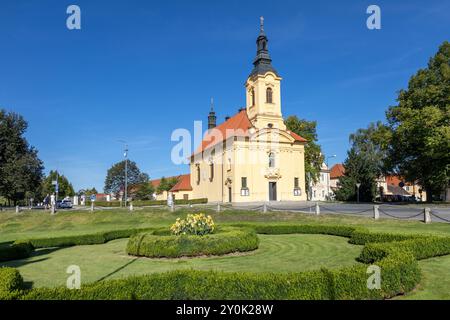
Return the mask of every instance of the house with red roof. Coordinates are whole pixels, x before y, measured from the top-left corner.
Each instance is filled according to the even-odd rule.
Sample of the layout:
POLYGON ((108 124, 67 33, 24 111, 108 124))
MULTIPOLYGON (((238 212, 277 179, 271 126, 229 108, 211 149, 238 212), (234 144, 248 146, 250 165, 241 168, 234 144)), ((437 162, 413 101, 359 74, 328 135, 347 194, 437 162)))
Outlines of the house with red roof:
POLYGON ((192 199, 192 188, 190 185, 190 174, 183 174, 181 175, 168 177, 164 177, 164 179, 169 180, 175 179, 177 182, 170 190, 159 192, 157 190, 161 183, 162 178, 151 180, 150 181, 155 190, 153 197, 156 200, 167 200, 169 193, 176 199, 186 199, 184 200, 192 199))
POLYGON ((344 175, 345 171, 344 165, 340 163, 336 163, 338 164, 333 165, 330 170, 330 188, 333 193, 339 188, 339 178, 344 175))
MULTIPOLYGON (((380 177, 377 181, 378 199, 385 201, 402 201, 407 198, 414 196, 417 201, 425 201, 426 197, 426 192, 416 183, 411 183, 406 181, 403 178, 396 175, 388 175, 380 177)), ((330 182, 331 190, 334 191, 339 188, 339 178, 345 174, 345 169, 342 163, 338 163, 333 166, 330 171, 330 182)))

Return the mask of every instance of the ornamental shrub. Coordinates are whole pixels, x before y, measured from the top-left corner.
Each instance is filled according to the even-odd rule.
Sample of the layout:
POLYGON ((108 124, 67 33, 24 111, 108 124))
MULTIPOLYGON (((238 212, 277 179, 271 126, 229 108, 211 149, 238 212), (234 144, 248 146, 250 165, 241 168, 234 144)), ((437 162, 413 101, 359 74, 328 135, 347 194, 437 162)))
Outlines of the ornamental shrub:
POLYGON ((197 214, 188 214, 186 218, 184 219, 177 218, 175 223, 171 227, 170 229, 174 235, 193 235, 202 236, 208 234, 213 233, 214 229, 215 229, 215 225, 210 215, 206 216, 201 213, 197 214))
MULTIPOLYGON (((183 299, 296 299, 385 299, 410 291, 420 282, 421 274, 417 260, 446 254, 450 254, 450 237, 446 237, 381 233, 371 233, 366 230, 349 226, 268 224, 246 224, 247 228, 219 228, 215 233, 200 237, 195 235, 172 236, 168 229, 155 229, 145 234, 137 234, 131 237, 126 251, 137 250, 138 255, 152 254, 156 256, 165 250, 176 254, 192 252, 193 248, 201 248, 200 253, 217 252, 229 248, 231 244, 242 244, 241 250, 255 245, 258 239, 253 229, 261 233, 279 234, 286 233, 320 233, 351 237, 354 243, 364 244, 359 260, 365 263, 348 267, 293 273, 246 273, 186 270, 109 280, 85 285, 79 290, 70 290, 62 287, 56 288, 40 288, 29 290, 21 290, 21 279, 17 271, 0 271, 0 299, 183 299), (367 289, 367 268, 369 263, 379 266, 381 271, 381 289, 367 289), (229 234, 230 238, 222 237, 229 234)), ((127 231, 110 232, 109 237, 125 236, 127 231)), ((108 238, 105 232, 102 237, 108 238)))
POLYGON ((439 256, 450 254, 450 237, 424 236, 419 238, 400 241, 395 241, 387 243, 369 243, 365 245, 358 259, 360 261, 364 263, 372 263, 375 261, 380 260, 389 255, 398 248, 411 252, 415 259, 419 260, 439 256))
POLYGON ((307 224, 262 224, 242 223, 240 224, 233 224, 233 226, 240 227, 245 227, 254 229, 258 234, 323 234, 339 236, 351 238, 355 230, 360 230, 363 232, 368 232, 368 230, 361 228, 357 228, 350 226, 319 224, 321 225, 307 224))
POLYGON ((350 243, 359 245, 363 245, 367 243, 373 243, 388 242, 405 240, 422 238, 424 236, 420 235, 398 234, 394 233, 376 232, 370 232, 365 229, 357 228, 352 234, 351 238, 350 243))
MULTIPOLYGON (((167 205, 167 200, 134 200, 132 202, 134 207, 147 206, 158 206, 167 205)), ((204 204, 208 202, 208 198, 200 198, 198 199, 175 199, 175 205, 198 204, 204 204)), ((102 207, 121 207, 121 201, 95 201, 93 206, 102 207)), ((91 201, 86 199, 86 206, 91 206, 91 201)))
POLYGON ((7 267, 0 267, 0 300, 8 300, 13 299, 20 295, 23 285, 23 279, 18 270, 13 268, 7 267))
MULTIPOLYGON (((151 228, 143 228, 139 229, 126 229, 101 232, 90 234, 68 236, 64 236, 47 238, 43 238, 31 239, 25 241, 30 244, 35 248, 58 247, 65 247, 79 245, 83 245, 102 244, 115 239, 123 238, 127 238, 137 233, 152 230, 151 228)), ((17 244, 24 242, 22 239, 20 242, 14 243, 17 244)))
POLYGON ((8 244, 4 244, 0 246, 0 261, 5 261, 21 259, 29 257, 34 250, 34 248, 30 242, 28 241, 21 241, 16 243, 8 244))
POLYGON ((157 258, 165 257, 172 258, 187 256, 214 255, 221 255, 236 252, 244 252, 254 250, 258 248, 259 241, 258 237, 254 231, 250 229, 242 229, 224 228, 216 233, 202 236, 192 235, 177 235, 165 234, 159 230, 151 233, 138 234, 130 238, 127 245, 126 252, 131 255, 142 256, 157 258))

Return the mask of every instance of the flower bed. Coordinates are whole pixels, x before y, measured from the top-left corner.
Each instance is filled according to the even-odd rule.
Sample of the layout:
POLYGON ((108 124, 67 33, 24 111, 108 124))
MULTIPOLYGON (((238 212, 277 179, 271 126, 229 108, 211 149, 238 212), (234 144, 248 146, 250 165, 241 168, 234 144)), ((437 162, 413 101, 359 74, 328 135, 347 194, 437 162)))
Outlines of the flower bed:
POLYGON ((220 255, 237 252, 244 252, 254 250, 258 248, 259 241, 255 232, 251 229, 223 228, 214 233, 201 236, 195 235, 172 235, 169 233, 158 231, 138 234, 131 237, 127 245, 126 251, 129 255, 142 256, 156 258, 173 258, 186 256, 189 257, 205 255, 220 255))

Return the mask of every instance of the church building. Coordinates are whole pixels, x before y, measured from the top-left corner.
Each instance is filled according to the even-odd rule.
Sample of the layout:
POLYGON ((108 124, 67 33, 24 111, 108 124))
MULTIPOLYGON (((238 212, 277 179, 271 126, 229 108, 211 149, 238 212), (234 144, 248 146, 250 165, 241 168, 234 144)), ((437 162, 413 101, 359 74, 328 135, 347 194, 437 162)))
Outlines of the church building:
POLYGON ((268 49, 268 39, 264 31, 263 18, 261 18, 260 32, 256 41, 257 51, 252 70, 245 83, 246 107, 239 110, 239 112, 217 126, 214 110, 212 108, 208 118, 208 130, 201 143, 190 158, 190 175, 185 175, 181 190, 171 190, 176 198, 192 199, 205 198, 212 202, 292 201, 306 200, 305 179, 304 147, 307 142, 304 138, 286 129, 281 112, 281 76, 272 65, 272 61, 268 49), (186 194, 180 197, 176 194, 182 191, 186 194))

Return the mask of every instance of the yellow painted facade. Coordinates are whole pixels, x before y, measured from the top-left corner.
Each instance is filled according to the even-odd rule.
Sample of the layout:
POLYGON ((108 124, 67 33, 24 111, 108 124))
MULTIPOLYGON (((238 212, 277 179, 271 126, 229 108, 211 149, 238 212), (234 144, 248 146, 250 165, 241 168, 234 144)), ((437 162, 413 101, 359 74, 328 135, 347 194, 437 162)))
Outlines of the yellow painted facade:
MULTIPOLYGON (((212 143, 204 148, 198 149, 190 158, 190 183, 192 187, 192 198, 208 198, 208 202, 231 202, 235 203, 269 201, 306 201, 305 182, 304 148, 306 140, 286 130, 281 111, 281 77, 274 71, 260 72, 272 68, 266 47, 267 39, 262 29, 258 41, 258 53, 254 63, 256 68, 260 58, 265 64, 262 69, 252 72, 245 84, 246 108, 240 112, 231 119, 217 127, 221 131, 239 129, 237 133, 224 134, 223 139, 215 139, 216 143, 212 143), (249 127, 243 129, 235 123, 242 124, 242 118, 249 127)), ((210 134, 215 135, 214 128, 210 134)))

